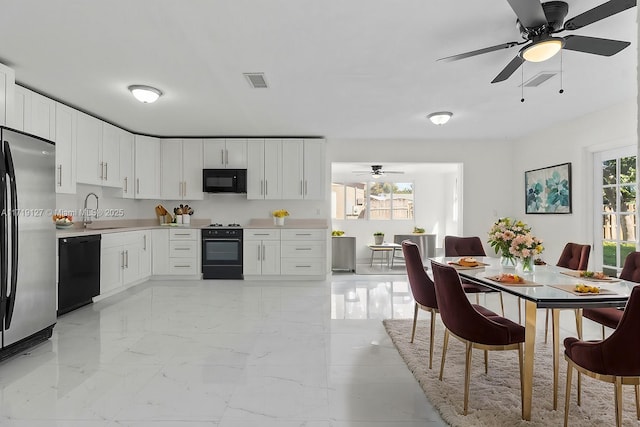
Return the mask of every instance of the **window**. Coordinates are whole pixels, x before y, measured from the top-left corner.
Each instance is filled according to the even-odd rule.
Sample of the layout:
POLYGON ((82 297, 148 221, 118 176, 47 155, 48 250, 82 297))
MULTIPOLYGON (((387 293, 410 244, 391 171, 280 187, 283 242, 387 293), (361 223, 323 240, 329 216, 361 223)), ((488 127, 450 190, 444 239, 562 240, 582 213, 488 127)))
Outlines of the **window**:
POLYGON ((414 184, 377 181, 369 182, 347 183, 332 183, 332 218, 337 219, 394 220, 408 220, 414 218, 414 184))
POLYGON ((637 232, 637 221, 636 198, 637 191, 636 172, 636 156, 634 150, 631 148, 627 150, 616 150, 600 153, 595 156, 596 178, 596 228, 600 229, 596 236, 600 238, 596 243, 595 251, 597 256, 596 265, 601 265, 603 270, 606 274, 615 275, 620 272, 627 255, 636 250, 637 232))

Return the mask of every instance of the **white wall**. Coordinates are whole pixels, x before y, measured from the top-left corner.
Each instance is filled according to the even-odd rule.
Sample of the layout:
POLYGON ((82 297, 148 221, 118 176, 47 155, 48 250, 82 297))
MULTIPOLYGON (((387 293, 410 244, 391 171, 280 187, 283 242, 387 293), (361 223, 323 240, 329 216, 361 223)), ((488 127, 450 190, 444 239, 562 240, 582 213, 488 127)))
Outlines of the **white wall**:
MULTIPOLYGON (((512 209, 516 216, 533 226, 533 233, 544 240, 545 250, 543 258, 549 262, 555 264, 566 242, 586 243, 594 245, 594 226, 592 221, 594 201, 593 192, 593 152, 631 145, 637 145, 637 102, 633 99, 614 107, 572 120, 528 136, 515 143, 515 167, 513 178, 515 184, 512 195, 514 202, 512 209), (572 171, 572 214, 560 215, 525 215, 524 202, 524 172, 530 170, 571 161, 572 171)), ((593 267, 593 257, 589 265, 593 267)))

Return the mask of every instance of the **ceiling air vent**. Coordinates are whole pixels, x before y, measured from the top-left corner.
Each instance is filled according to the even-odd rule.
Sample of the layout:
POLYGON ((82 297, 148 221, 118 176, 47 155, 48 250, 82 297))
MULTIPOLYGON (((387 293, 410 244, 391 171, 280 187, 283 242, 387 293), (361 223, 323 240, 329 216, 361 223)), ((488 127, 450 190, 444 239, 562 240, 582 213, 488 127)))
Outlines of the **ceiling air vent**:
POLYGON ((266 81, 264 77, 264 73, 244 73, 244 75, 247 80, 252 88, 268 88, 267 82, 266 81))
POLYGON ((539 86, 557 74, 557 72, 541 72, 530 79, 523 84, 524 87, 537 87, 539 86))

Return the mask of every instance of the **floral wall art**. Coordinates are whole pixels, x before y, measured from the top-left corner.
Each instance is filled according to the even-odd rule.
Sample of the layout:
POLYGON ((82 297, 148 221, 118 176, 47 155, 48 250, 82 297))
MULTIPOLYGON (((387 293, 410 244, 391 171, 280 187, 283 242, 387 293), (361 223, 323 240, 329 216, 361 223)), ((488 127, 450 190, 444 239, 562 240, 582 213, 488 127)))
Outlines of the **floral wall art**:
POLYGON ((566 214, 572 212, 571 195, 571 162, 529 171, 525 171, 526 211, 527 214, 566 214))

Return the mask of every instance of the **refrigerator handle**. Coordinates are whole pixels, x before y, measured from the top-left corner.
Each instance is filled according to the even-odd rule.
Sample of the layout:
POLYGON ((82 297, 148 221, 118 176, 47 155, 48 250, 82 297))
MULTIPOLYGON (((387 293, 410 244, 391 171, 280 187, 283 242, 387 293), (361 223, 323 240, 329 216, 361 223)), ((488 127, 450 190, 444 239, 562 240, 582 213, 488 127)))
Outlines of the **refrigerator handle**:
POLYGON ((0 148, 0 329, 4 329, 3 325, 7 316, 8 264, 8 253, 7 228, 7 216, 9 213, 6 204, 6 171, 4 154, 0 148))
POLYGON ((4 141, 4 152, 6 168, 6 173, 9 177, 10 199, 11 237, 11 285, 10 294, 7 298, 7 305, 5 319, 5 329, 9 329, 11 322, 16 300, 15 296, 17 288, 18 264, 18 203, 15 170, 9 145, 7 141, 4 141))

